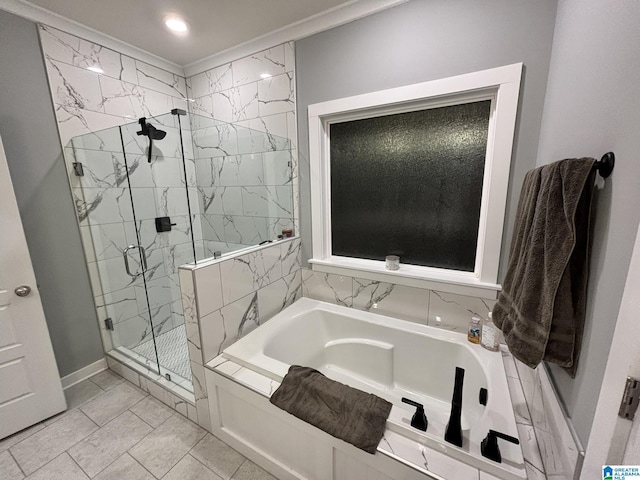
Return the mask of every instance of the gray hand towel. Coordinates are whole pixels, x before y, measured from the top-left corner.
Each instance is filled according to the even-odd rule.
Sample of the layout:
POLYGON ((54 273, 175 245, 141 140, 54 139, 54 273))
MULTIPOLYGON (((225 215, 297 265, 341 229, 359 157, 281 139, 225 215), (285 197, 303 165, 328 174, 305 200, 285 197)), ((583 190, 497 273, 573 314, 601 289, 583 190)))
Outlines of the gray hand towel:
POLYGON ((493 321, 504 333, 506 342, 514 356, 533 369, 543 360, 555 363, 565 368, 571 376, 575 376, 583 332, 588 274, 589 222, 595 172, 593 168, 596 159, 584 158, 563 160, 530 171, 526 174, 519 202, 510 253, 508 268, 502 291, 493 309, 493 321))
POLYGON ((384 433, 387 420, 392 404, 372 394, 367 393, 329 379, 319 372, 311 368, 292 365, 285 376, 281 385, 272 395, 270 399, 271 403, 304 421, 371 454, 375 454, 378 445, 384 433))

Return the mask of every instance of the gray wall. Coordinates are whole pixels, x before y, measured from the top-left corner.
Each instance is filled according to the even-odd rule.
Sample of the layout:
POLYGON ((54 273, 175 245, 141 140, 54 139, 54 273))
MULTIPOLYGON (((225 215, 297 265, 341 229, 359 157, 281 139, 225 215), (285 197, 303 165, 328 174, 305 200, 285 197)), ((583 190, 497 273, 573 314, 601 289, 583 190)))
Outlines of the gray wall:
POLYGON ((56 359, 62 377, 100 359, 104 356, 77 223, 66 173, 37 31, 36 24, 0 10, 0 129, 19 208, 41 296, 56 359))
POLYGON ((307 106, 318 102, 421 82, 521 62, 525 64, 509 193, 501 262, 501 279, 506 263, 511 231, 521 184, 526 171, 534 167, 551 50, 556 9, 556 0, 533 1, 523 0, 487 0, 480 2, 473 0, 414 0, 400 6, 296 42, 297 92, 300 168, 300 214, 304 261, 311 255, 311 221, 307 106))
POLYGON ((640 58, 640 3, 631 1, 604 0, 585 0, 581 2, 562 0, 559 4, 537 161, 541 165, 566 157, 599 156, 610 150, 615 151, 617 163, 612 176, 602 183, 594 202, 594 229, 585 336, 576 379, 572 379, 561 369, 551 365, 552 377, 582 442, 586 446, 606 365, 640 216, 640 58))

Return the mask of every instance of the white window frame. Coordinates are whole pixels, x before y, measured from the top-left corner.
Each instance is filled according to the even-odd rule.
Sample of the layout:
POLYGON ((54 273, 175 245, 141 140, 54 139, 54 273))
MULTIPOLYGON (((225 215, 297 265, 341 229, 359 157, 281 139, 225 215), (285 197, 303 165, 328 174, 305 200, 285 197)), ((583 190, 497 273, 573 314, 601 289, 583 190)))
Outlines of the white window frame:
POLYGON ((312 220, 312 268, 317 271, 363 278, 486 298, 494 298, 501 287, 497 283, 509 177, 523 63, 518 63, 500 67, 442 79, 314 104, 308 107, 312 220), (489 124, 475 267, 473 272, 468 272, 404 264, 396 271, 386 270, 384 261, 335 256, 331 251, 330 145, 329 126, 334 123, 477 101, 492 100, 489 124))

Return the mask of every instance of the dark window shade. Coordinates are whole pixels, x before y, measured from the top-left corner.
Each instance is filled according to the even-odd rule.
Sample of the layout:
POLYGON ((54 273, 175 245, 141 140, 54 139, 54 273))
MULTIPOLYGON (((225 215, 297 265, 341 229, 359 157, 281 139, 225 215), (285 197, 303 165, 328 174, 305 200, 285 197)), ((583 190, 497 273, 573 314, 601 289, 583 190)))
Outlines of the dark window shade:
POLYGON ((476 102, 332 124, 330 130, 331 208, 332 255, 379 260, 390 254, 399 255, 402 263, 466 271, 474 271, 491 100, 476 102))

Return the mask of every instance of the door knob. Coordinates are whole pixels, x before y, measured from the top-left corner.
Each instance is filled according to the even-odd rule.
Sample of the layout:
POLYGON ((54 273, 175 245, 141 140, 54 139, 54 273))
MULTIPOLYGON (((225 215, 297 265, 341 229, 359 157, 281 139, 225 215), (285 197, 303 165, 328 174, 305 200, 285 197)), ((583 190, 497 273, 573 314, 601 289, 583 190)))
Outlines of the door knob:
POLYGON ((20 297, 24 297, 28 296, 31 292, 31 288, 28 286, 24 285, 18 287, 14 290, 15 294, 20 297))

